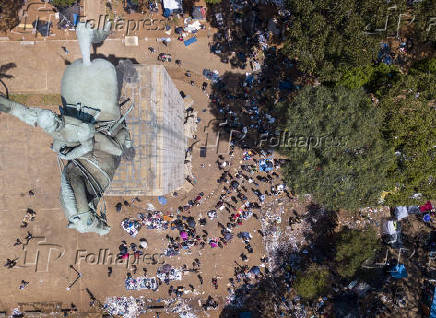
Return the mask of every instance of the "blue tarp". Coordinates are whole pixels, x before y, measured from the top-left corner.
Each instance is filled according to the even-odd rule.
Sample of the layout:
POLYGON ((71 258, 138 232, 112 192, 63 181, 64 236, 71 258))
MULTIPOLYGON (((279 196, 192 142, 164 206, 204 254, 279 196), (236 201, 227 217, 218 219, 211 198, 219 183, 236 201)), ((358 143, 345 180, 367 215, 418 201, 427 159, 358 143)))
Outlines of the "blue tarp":
POLYGON ((392 65, 393 64, 393 60, 391 56, 390 57, 391 50, 388 44, 387 43, 383 43, 381 46, 381 48, 378 54, 378 60, 383 63, 388 65, 392 65))
POLYGON ((242 312, 239 314, 239 318, 252 318, 252 316, 251 312, 242 312))
POLYGON ((195 37, 193 37, 189 39, 184 41, 184 45, 187 46, 188 46, 197 41, 197 38, 195 37))
POLYGON ((273 170, 274 167, 273 164, 272 160, 268 159, 261 159, 263 160, 259 160, 259 170, 262 171, 268 172, 273 170))
POLYGON ((398 279, 405 278, 408 276, 407 271, 404 265, 405 264, 397 264, 393 269, 391 272, 391 276, 398 279))
POLYGON ((159 196, 158 199, 158 200, 161 205, 165 205, 167 203, 167 199, 163 196, 159 196))
POLYGON ((292 83, 288 81, 280 81, 279 84, 279 89, 282 90, 291 90, 292 88, 292 83))
POLYGON ((430 315, 429 318, 436 318, 436 289, 435 287, 432 303, 430 311, 430 315))

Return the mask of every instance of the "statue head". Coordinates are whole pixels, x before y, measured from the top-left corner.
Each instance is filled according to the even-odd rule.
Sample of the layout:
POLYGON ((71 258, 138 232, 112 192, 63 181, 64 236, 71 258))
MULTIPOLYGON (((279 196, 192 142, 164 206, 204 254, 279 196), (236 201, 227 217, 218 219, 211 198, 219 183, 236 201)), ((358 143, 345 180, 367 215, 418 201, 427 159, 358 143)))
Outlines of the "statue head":
POLYGON ((37 120, 37 125, 40 126, 43 130, 49 134, 51 134, 57 131, 58 131, 64 127, 64 123, 62 117, 49 110, 41 110, 38 115, 37 120))

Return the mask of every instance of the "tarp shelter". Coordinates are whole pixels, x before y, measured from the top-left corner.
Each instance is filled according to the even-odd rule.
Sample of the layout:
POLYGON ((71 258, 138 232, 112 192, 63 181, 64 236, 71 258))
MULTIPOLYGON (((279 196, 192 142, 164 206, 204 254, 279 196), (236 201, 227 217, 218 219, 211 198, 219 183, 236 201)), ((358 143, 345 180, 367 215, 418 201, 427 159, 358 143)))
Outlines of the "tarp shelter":
POLYGON ((69 7, 63 8, 59 11, 59 18, 58 27, 64 29, 71 29, 76 27, 77 25, 80 14, 80 6, 77 4, 74 5, 69 7))
POLYGON ((383 223, 383 234, 392 235, 396 234, 396 223, 394 221, 390 220, 383 223))
POLYGON ((433 294, 433 298, 430 311, 430 316, 428 317, 432 318, 436 318, 436 287, 433 294))
POLYGON ((183 12, 182 0, 162 0, 162 3, 164 11, 168 9, 169 10, 171 14, 178 13, 182 14, 183 12))
POLYGON ((420 210, 418 206, 408 206, 407 208, 408 214, 416 214, 420 213, 420 210))
POLYGON ((258 266, 254 266, 250 269, 250 273, 256 276, 262 275, 261 274, 261 272, 259 267, 258 266))
POLYGON ((191 45, 193 43, 197 42, 197 38, 195 37, 193 37, 189 39, 184 41, 184 45, 187 46, 191 45))
POLYGON ((408 216, 408 211, 407 206, 397 206, 395 209, 395 216, 398 221, 404 218, 407 218, 408 216))
POLYGON ((204 20, 206 19, 206 8, 201 6, 194 6, 192 12, 192 17, 193 19, 204 20))
POLYGON ((404 265, 405 264, 396 264, 391 272, 391 276, 394 278, 398 279, 405 278, 408 276, 407 271, 404 265))
POLYGON ((259 170, 262 171, 268 172, 273 170, 273 164, 271 160, 269 159, 261 159, 263 160, 259 160, 259 170))
POLYGON ((239 314, 239 318, 252 318, 252 313, 250 312, 242 312, 239 314))
POLYGON ((36 31, 40 33, 43 37, 51 35, 50 34, 50 29, 53 23, 41 20, 37 20, 33 22, 32 25, 36 31))

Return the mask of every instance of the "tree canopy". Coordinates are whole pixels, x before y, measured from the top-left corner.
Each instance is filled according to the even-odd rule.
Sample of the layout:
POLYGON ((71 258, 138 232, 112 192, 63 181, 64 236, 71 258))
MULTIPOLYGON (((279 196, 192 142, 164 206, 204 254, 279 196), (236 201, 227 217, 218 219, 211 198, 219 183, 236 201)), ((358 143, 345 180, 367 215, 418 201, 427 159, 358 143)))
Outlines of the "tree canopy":
POLYGON ((60 8, 68 7, 73 5, 79 1, 77 0, 53 0, 51 1, 54 6, 60 8))
POLYGON ((421 72, 422 65, 432 66, 431 60, 418 65, 418 69, 413 69, 390 89, 388 94, 381 101, 381 107, 386 113, 383 128, 383 134, 387 141, 396 150, 395 164, 388 174, 391 192, 386 199, 386 203, 394 205, 409 205, 421 203, 436 197, 436 103, 436 71, 431 72, 431 67, 427 68, 428 72, 421 72), (413 200, 413 194, 422 194, 413 200))
POLYGON ((415 4, 414 13, 415 18, 414 25, 414 32, 417 39, 421 42, 428 42, 435 46, 436 46, 436 2, 433 0, 424 0, 415 4))
POLYGON ((345 228, 340 232, 336 247, 336 254, 335 259, 337 263, 337 267, 336 270, 341 277, 348 278, 352 278, 365 260, 375 255, 375 253, 379 245, 377 237, 373 230, 362 231, 360 230, 352 230, 345 228))
POLYGON ((389 4, 383 0, 364 0, 360 1, 348 0, 344 1, 324 0, 288 0, 287 5, 293 16, 293 21, 288 31, 285 51, 291 59, 296 58, 298 62, 298 66, 301 71, 318 77, 323 81, 334 81, 338 80, 341 69, 369 64, 374 60, 380 47, 380 39, 384 32, 372 32, 377 28, 383 28, 388 12, 388 7, 394 5, 394 0, 389 4))
POLYGON ((317 264, 311 264, 305 271, 301 271, 297 272, 296 280, 294 286, 297 293, 306 300, 311 300, 323 295, 326 291, 330 287, 331 281, 329 270, 326 266, 322 266, 317 264))
POLYGON ((20 19, 19 18, 18 13, 22 6, 23 6, 24 2, 23 0, 16 0, 12 1, 8 0, 0 0, 0 31, 6 31, 12 29, 19 24, 20 19))
POLYGON ((287 113, 287 120, 282 126, 285 141, 279 150, 290 159, 284 168, 284 177, 289 186, 298 194, 308 193, 313 195, 315 201, 329 209, 345 208, 350 209, 376 204, 380 197, 381 192, 385 189, 387 170, 392 166, 393 151, 389 150, 381 135, 380 130, 383 119, 383 114, 378 107, 375 107, 362 89, 347 89, 343 87, 328 88, 321 86, 315 88, 311 87, 304 88, 290 103, 280 104, 280 110, 287 113))

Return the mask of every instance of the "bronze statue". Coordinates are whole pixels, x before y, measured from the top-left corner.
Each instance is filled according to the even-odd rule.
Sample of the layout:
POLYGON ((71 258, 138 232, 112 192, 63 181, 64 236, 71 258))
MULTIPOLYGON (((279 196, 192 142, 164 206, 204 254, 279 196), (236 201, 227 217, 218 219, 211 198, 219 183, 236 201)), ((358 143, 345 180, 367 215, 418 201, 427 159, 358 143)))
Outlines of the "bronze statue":
POLYGON ((74 228, 81 233, 88 232, 95 232, 101 235, 106 234, 111 230, 106 221, 105 211, 99 215, 97 211, 97 206, 105 190, 109 187, 122 156, 132 159, 134 155, 133 143, 125 123, 125 115, 121 116, 119 101, 119 88, 115 67, 108 61, 101 59, 90 60, 90 44, 103 41, 109 33, 110 24, 105 25, 104 30, 93 30, 85 23, 80 23, 77 28, 77 34, 83 59, 79 59, 67 67, 63 75, 61 92, 62 102, 61 114, 57 114, 49 110, 32 107, 28 107, 0 96, 0 111, 11 114, 27 124, 40 127, 53 138, 52 150, 58 154, 59 161, 67 160, 61 175, 61 183, 60 200, 68 221, 68 228, 74 228))

